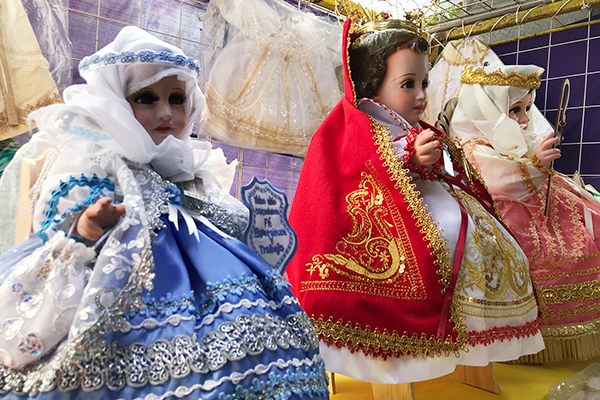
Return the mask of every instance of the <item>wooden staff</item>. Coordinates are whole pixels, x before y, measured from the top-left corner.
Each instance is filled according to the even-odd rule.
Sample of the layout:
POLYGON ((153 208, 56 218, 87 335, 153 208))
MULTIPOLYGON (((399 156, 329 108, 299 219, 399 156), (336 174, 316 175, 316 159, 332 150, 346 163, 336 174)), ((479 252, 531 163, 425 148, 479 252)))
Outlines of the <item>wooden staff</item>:
MULTIPOLYGON (((564 127, 566 124, 566 110, 570 95, 570 83, 569 79, 565 79, 562 84, 561 93, 558 109, 557 116, 554 133, 556 138, 558 136, 558 144, 560 150, 562 146, 563 134, 564 127)), ((549 208, 550 196, 551 181, 552 175, 549 175, 548 180, 544 215, 547 216, 548 208, 549 208)), ((550 169, 552 169, 554 164, 554 160, 551 161, 550 169)))

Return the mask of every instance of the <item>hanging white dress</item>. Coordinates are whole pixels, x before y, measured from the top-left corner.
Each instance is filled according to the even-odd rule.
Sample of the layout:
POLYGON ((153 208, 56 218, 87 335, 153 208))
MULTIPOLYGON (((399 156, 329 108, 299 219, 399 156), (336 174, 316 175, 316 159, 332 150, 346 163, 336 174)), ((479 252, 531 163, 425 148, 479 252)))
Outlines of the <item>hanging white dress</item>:
POLYGON ((30 112, 38 108, 61 101, 56 85, 48 69, 50 64, 42 55, 36 37, 20 0, 3 0, 0 6, 0 140, 10 138, 25 132, 30 129, 26 122, 26 118, 30 112))
POLYGON ((205 86, 206 103, 202 119, 206 126, 207 133, 228 144, 243 147, 304 156, 312 135, 327 114, 341 98, 336 69, 341 70, 341 28, 337 25, 300 11, 282 2, 274 0, 216 0, 211 2, 207 11, 203 29, 203 44, 207 45, 202 55, 205 86))

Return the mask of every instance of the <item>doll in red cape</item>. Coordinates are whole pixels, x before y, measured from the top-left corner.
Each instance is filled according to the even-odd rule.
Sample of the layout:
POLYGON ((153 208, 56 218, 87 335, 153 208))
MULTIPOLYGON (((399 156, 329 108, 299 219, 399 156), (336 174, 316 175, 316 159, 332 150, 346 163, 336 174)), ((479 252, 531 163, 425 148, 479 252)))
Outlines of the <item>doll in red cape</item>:
POLYGON ((450 373, 459 365, 486 366, 489 362, 513 360, 543 348, 527 259, 504 225, 484 184, 464 160, 461 153, 443 133, 418 119, 425 108, 428 70, 427 43, 412 24, 396 20, 386 20, 368 24, 353 33, 349 19, 344 26, 344 63, 345 95, 320 126, 311 141, 291 209, 290 220, 299 237, 298 250, 287 270, 296 295, 317 329, 322 354, 329 371, 376 383, 391 384, 427 380, 450 373))

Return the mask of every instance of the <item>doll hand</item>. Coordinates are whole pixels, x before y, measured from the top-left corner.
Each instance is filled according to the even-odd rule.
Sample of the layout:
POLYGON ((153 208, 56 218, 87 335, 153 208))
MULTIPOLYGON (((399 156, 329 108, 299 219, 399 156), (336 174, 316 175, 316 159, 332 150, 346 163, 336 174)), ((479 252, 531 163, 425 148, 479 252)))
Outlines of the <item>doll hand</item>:
POLYGON ((537 151, 536 155, 540 162, 544 167, 549 168, 552 161, 561 157, 561 152, 559 149, 552 147, 558 142, 558 138, 554 136, 553 131, 543 138, 537 151))
POLYGON ((110 197, 104 197, 95 202, 95 203, 86 209, 80 217, 76 226, 76 233, 88 240, 95 241, 99 239, 104 233, 104 229, 126 212, 124 204, 113 205, 110 197))
POLYGON ((417 138, 415 139, 414 146, 415 153, 410 158, 410 162, 416 165, 425 166, 431 166, 439 160, 441 156, 440 144, 439 140, 434 139, 434 131, 427 129, 418 134, 417 138))

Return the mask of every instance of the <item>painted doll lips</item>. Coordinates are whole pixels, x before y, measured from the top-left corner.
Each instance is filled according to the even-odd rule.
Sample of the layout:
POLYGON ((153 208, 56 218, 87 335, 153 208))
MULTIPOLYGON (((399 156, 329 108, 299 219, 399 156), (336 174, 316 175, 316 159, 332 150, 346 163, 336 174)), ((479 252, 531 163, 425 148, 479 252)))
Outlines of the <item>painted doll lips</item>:
POLYGON ((169 125, 160 125, 155 129, 157 133, 162 134, 169 134, 171 131, 171 126, 169 125))

